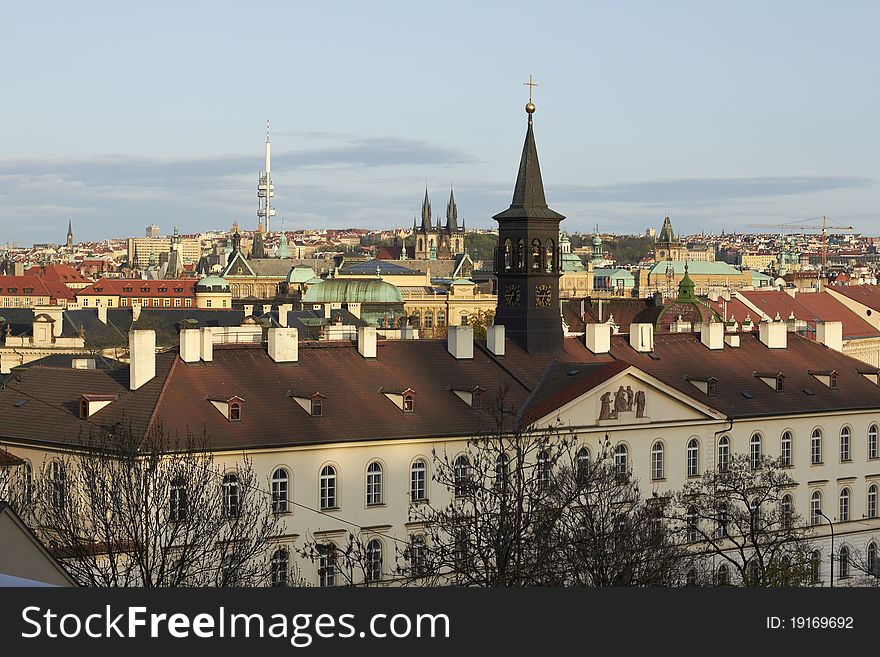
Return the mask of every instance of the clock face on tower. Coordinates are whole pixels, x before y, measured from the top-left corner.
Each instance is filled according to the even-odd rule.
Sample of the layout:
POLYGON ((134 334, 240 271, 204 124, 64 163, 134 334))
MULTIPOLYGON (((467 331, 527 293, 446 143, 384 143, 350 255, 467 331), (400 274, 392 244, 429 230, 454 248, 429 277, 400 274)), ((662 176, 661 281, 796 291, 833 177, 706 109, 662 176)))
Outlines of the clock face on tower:
POLYGON ((549 307, 552 302, 552 293, 550 285, 546 284, 540 284, 535 286, 535 305, 541 307, 549 307))
POLYGON ((504 298, 508 306, 514 307, 519 305, 520 301, 520 287, 515 284, 509 284, 505 289, 504 298))

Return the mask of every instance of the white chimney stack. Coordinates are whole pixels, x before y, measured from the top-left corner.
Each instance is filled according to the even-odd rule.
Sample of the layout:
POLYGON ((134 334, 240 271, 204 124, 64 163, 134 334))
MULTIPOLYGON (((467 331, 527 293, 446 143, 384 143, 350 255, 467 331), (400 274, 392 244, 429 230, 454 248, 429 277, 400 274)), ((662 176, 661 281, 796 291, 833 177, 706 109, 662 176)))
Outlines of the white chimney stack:
POLYGON ((700 324, 700 339, 703 345, 712 350, 719 350, 723 349, 724 341, 724 324, 721 322, 704 322, 700 324))
POLYGON ((585 345, 593 354, 607 354, 610 350, 611 324, 607 323, 589 323, 585 325, 585 345))
POLYGON ((263 304, 262 307, 262 314, 265 315, 271 313, 272 309, 272 304, 263 304))
POLYGON ((474 348, 473 345, 473 327, 469 325, 465 326, 460 325, 458 326, 449 326, 447 332, 447 349, 452 356, 457 359, 473 359, 474 348))
POLYGON ((653 352, 653 325, 649 323, 631 323, 629 329, 629 337, 630 345, 638 352, 653 352))
POLYGON ((770 321, 762 320, 759 324, 759 340, 769 348, 774 349, 785 349, 787 345, 787 324, 783 321, 770 321))
POLYGON ((252 304, 245 304, 244 307, 244 314, 245 318, 252 316, 254 312, 254 305, 252 304))
POLYGON ((298 332, 296 328, 270 328, 268 331, 268 355, 277 363, 298 361, 298 332))
POLYGON ((288 312, 292 310, 293 306, 292 304, 280 304, 278 308, 279 320, 278 318, 279 324, 283 327, 289 327, 288 316, 288 312))
POLYGON ((377 341, 376 328, 371 326, 358 326, 357 341, 358 352, 365 358, 377 358, 377 341))
POLYGON ((213 362, 213 332, 211 327, 204 327, 199 329, 200 335, 200 343, 201 359, 206 362, 213 362))
POLYGON ((843 347, 842 328, 842 321, 816 321, 816 341, 834 350, 841 352, 843 347))
POLYGON ((156 371, 156 334, 154 330, 140 330, 134 329, 129 331, 130 379, 130 390, 136 390, 155 377, 156 371))
POLYGON ((504 325, 498 324, 494 324, 486 327, 487 335, 487 347, 490 352, 496 356, 505 356, 505 329, 504 325))
POLYGON ((107 306, 101 305, 97 305, 97 314, 98 320, 104 324, 107 324, 107 314, 108 310, 107 306))
POLYGON ((184 362, 189 363, 199 362, 201 358, 200 335, 199 329, 195 328, 182 328, 179 334, 180 343, 179 352, 180 357, 184 362))
POLYGON ((136 322, 139 318, 141 313, 141 307, 140 302, 136 303, 137 299, 132 299, 132 320, 136 322))

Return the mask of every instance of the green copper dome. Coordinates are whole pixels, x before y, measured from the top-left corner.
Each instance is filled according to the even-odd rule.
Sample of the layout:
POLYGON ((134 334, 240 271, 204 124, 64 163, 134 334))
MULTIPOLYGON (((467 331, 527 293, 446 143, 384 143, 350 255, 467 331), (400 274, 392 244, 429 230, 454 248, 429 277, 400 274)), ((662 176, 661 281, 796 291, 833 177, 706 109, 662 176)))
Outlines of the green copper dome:
POLYGON ((227 292, 231 290, 228 282, 224 278, 216 276, 208 276, 199 280, 196 284, 195 288, 197 292, 227 292))
POLYGON ((302 299, 302 303, 360 303, 364 304, 377 303, 403 303, 403 298, 400 291, 396 286, 378 279, 369 280, 349 279, 326 279, 309 287, 302 299))
POLYGON ((286 279, 289 284, 299 284, 311 282, 316 276, 316 272, 310 267, 301 266, 297 267, 292 267, 288 273, 286 279))

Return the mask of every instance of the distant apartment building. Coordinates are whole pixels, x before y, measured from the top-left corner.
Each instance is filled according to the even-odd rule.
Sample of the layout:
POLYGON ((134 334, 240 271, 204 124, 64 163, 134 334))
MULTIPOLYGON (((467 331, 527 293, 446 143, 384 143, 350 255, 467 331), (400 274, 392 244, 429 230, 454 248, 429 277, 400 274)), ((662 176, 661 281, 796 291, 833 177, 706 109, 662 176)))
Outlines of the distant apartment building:
MULTIPOLYGON (((129 266, 140 269, 146 268, 152 264, 158 264, 161 254, 171 251, 172 243, 172 238, 129 238, 127 249, 129 266)), ((179 250, 184 262, 198 263, 201 256, 201 245, 200 240, 193 238, 180 238, 179 250)))

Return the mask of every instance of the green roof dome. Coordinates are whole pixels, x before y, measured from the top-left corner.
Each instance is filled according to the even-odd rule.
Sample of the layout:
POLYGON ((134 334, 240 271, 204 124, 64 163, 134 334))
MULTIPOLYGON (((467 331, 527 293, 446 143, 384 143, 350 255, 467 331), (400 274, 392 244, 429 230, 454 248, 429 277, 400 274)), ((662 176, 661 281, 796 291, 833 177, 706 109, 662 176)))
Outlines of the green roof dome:
POLYGON ((309 287, 302 299, 302 303, 403 303, 403 298, 400 291, 396 286, 378 279, 365 280, 359 279, 326 279, 309 287))
POLYGON ((286 279, 289 284, 296 284, 307 283, 317 275, 311 267, 300 266, 298 267, 292 267, 288 273, 286 279))
POLYGON ((227 292, 231 290, 228 282, 224 278, 216 276, 208 276, 199 280, 195 285, 196 292, 227 292))

